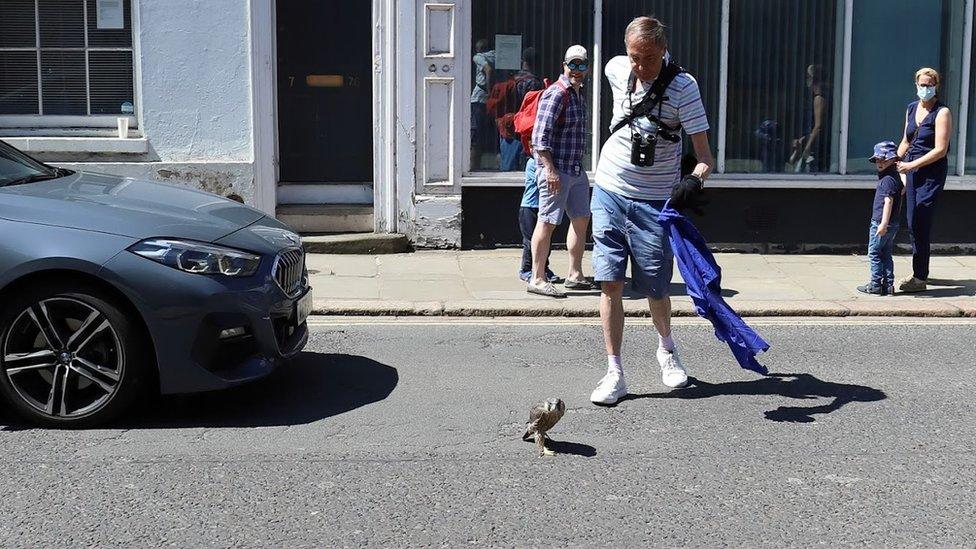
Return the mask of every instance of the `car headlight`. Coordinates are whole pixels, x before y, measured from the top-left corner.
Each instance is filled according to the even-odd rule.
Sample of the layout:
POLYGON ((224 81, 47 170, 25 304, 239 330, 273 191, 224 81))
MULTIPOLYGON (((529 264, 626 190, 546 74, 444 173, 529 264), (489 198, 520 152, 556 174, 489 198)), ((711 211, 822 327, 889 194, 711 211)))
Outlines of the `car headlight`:
POLYGON ((191 241, 159 238, 142 241, 128 248, 131 252, 157 262, 189 273, 243 277, 252 275, 257 271, 260 261, 260 256, 238 250, 191 241))

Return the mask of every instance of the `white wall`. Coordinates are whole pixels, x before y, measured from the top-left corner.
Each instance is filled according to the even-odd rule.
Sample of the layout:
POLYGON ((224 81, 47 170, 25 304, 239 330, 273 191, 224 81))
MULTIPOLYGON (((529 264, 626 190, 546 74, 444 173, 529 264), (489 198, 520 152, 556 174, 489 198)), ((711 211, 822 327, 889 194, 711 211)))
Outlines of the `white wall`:
POLYGON ((193 161, 251 161, 250 67, 248 4, 240 0, 168 0, 164 1, 143 0, 139 3, 140 49, 143 129, 158 160, 168 162, 193 161))
MULTIPOLYGON (((255 169, 252 143, 250 5, 244 0, 135 0, 135 50, 137 58, 137 108, 141 117, 140 132, 148 141, 148 152, 137 154, 107 153, 35 153, 40 159, 71 168, 176 183, 243 200, 273 212, 255 185, 255 169)), ((263 181, 261 185, 270 185, 273 198, 275 181, 263 181)))

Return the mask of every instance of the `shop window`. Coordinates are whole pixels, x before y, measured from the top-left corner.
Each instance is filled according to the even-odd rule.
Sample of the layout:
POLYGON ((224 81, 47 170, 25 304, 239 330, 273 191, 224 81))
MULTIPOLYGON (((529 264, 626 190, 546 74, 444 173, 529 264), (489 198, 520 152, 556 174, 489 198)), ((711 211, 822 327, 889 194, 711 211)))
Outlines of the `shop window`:
MULTIPOLYGON (((717 141, 716 124, 719 114, 719 80, 721 52, 721 0, 703 0, 696 2, 676 2, 665 0, 617 0, 612 2, 604 2, 602 42, 604 66, 613 56, 626 55, 624 36, 627 25, 638 15, 652 15, 660 20, 668 27, 669 51, 673 59, 696 78, 710 124, 709 137, 714 155, 717 141)), ((609 84, 604 77, 602 84, 601 103, 601 144, 610 137, 610 124, 613 114, 613 98, 609 84)), ((690 150, 690 140, 685 139, 685 148, 690 150)))
MULTIPOLYGON (((587 48, 592 62, 593 28, 593 0, 475 0, 472 5, 472 67, 470 154, 470 171, 523 171, 526 158, 517 139, 508 138, 503 119, 500 129, 499 119, 518 108, 520 97, 514 97, 489 113, 487 107, 487 99, 493 87, 502 85, 512 77, 524 85, 515 87, 519 95, 537 86, 542 77, 553 80, 561 74, 564 53, 570 45, 580 44, 587 48)), ((588 111, 592 113, 592 76, 583 89, 588 111)), ((582 164, 588 168, 591 164, 591 152, 588 147, 582 164)))
MULTIPOLYGON (((963 23, 963 0, 947 0, 921 3, 911 0, 858 0, 854 3, 848 153, 848 173, 874 173, 874 167, 867 161, 876 142, 890 140, 899 143, 903 137, 907 104, 918 99, 913 81, 915 72, 922 67, 932 67, 941 73, 940 98, 951 110, 958 128, 959 94, 963 23), (902 32, 909 27, 912 32, 902 32)), ((950 165, 954 167, 955 152, 950 141, 950 165)))
POLYGON ((840 66, 838 6, 844 3, 825 0, 732 0, 730 7, 726 171, 742 173, 830 173, 838 170, 837 154, 840 120, 840 66))
MULTIPOLYGON (((956 124, 968 124, 967 135, 967 142, 965 154, 965 174, 971 174, 976 173, 976 71, 971 66, 970 75, 970 79, 968 83, 968 92, 969 96, 968 105, 969 115, 967 121, 960 121, 956 117, 956 124)), ((965 47, 971 47, 971 64, 976 61, 976 32, 972 32, 972 42, 965 47)))
POLYGON ((39 117, 56 118, 68 126, 114 126, 118 116, 135 116, 131 0, 3 0, 0 4, 0 125, 9 126, 52 125, 39 122, 39 117))

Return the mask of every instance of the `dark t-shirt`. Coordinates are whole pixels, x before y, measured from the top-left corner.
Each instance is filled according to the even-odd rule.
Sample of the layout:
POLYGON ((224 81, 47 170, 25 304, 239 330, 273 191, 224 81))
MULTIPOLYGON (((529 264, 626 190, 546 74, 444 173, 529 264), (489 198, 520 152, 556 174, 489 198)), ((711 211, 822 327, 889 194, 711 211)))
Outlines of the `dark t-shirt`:
POLYGON ((897 170, 893 166, 878 174, 879 179, 874 198, 872 220, 880 223, 882 219, 884 206, 884 198, 891 197, 893 201, 891 216, 889 220, 889 226, 897 225, 899 221, 900 204, 902 195, 902 187, 897 170))

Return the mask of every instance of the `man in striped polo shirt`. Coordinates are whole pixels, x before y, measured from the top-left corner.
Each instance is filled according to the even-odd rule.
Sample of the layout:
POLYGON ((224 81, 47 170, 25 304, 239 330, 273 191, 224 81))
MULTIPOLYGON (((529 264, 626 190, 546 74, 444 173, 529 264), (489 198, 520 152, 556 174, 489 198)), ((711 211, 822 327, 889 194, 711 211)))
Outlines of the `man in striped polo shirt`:
MULTIPOLYGON (((714 164, 707 137, 708 124, 697 82, 691 75, 683 72, 676 75, 651 113, 660 124, 644 116, 636 118, 613 133, 601 150, 591 204, 594 243, 593 260, 596 281, 600 282, 602 291, 600 310, 608 361, 608 371, 591 395, 591 401, 598 404, 614 404, 627 393, 620 354, 624 323, 622 296, 628 257, 632 262, 632 286, 635 291, 648 297, 650 311, 658 334, 659 347, 656 354, 665 386, 682 388, 687 382, 687 374, 678 358, 671 332, 669 286, 672 275, 673 255, 668 238, 657 219, 673 188, 684 186, 680 172, 682 145, 680 137, 681 128, 690 137, 698 162, 693 171, 699 185, 710 173, 714 164), (654 135, 652 165, 635 165, 632 147, 654 135)), ((629 24, 625 33, 626 56, 613 57, 606 65, 605 73, 613 92, 613 115, 611 129, 628 116, 649 91, 669 59, 665 26, 655 18, 638 17, 629 24)))

